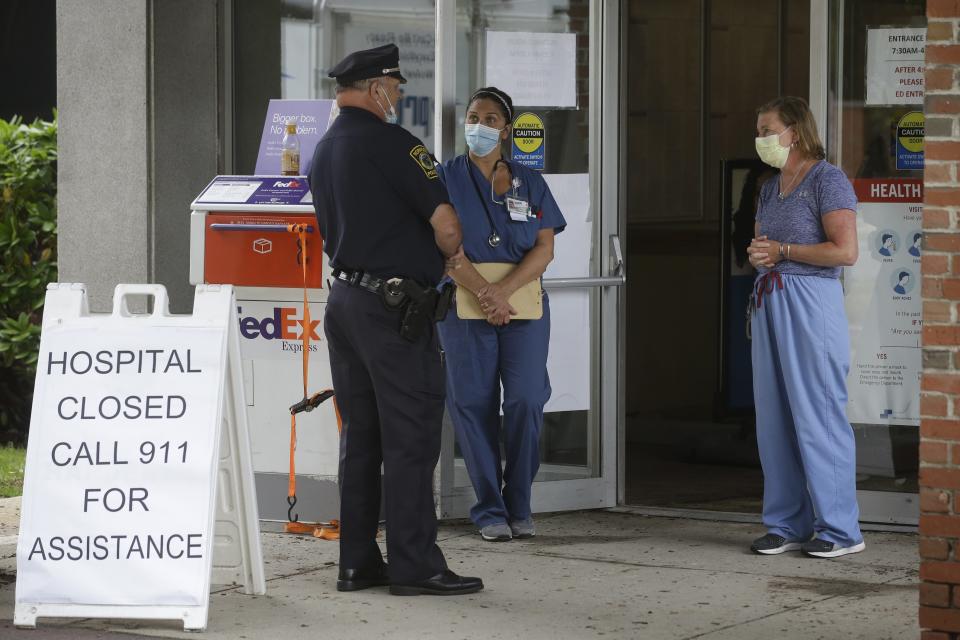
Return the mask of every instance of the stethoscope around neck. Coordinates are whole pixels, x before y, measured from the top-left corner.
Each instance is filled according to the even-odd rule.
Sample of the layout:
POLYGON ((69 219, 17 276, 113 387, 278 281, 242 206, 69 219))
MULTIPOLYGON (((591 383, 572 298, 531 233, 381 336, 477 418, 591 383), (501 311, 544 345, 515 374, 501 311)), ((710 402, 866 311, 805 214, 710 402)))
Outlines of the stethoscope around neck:
MULTIPOLYGON (((468 168, 468 172, 478 197, 483 204, 484 211, 486 215, 491 233, 490 234, 487 241, 490 247, 495 248, 501 244, 502 240, 495 225, 494 218, 486 199, 482 193, 473 171, 472 161, 467 156, 468 168)), ((493 183, 497 168, 500 163, 505 163, 512 176, 512 171, 508 162, 501 157, 494 163, 490 181, 491 183, 491 199, 493 199, 493 183)), ((514 182, 514 189, 519 185, 514 182)))

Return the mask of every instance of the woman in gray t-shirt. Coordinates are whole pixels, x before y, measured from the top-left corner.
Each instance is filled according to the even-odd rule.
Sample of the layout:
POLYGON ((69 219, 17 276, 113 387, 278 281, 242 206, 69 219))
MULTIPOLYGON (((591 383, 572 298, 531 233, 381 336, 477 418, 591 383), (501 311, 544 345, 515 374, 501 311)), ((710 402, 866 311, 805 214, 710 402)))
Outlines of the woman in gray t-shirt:
POLYGON ((846 379, 849 366, 849 340, 842 288, 838 279, 841 268, 857 261, 856 196, 843 171, 827 162, 808 103, 799 98, 781 97, 758 109, 756 148, 762 161, 780 170, 779 177, 767 181, 761 190, 754 238, 748 250, 751 264, 760 272, 755 285, 752 321, 752 356, 758 444, 764 475, 763 522, 769 532, 753 542, 751 549, 758 554, 776 554, 798 549, 809 555, 829 558, 862 551, 865 547, 859 527, 856 497, 854 435, 846 416, 846 379))

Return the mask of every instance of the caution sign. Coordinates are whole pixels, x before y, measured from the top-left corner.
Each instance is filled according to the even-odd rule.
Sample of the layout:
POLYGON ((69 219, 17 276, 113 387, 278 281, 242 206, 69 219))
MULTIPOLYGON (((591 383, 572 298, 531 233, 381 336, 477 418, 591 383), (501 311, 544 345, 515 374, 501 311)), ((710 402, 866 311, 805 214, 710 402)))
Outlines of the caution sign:
POLYGON ((896 129, 895 164, 897 170, 924 170, 924 153, 925 115, 920 111, 913 111, 906 114, 898 121, 896 129))
POLYGON ((543 171, 545 164, 545 128, 542 119, 534 113, 526 112, 517 116, 513 123, 512 146, 512 156, 514 161, 529 168, 543 171))

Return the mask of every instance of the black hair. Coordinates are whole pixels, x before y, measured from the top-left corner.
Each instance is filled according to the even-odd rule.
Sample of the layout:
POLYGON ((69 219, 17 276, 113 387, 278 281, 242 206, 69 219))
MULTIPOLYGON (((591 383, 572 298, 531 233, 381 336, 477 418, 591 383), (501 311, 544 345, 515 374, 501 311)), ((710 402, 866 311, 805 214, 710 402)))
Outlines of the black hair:
POLYGON ((905 277, 910 277, 910 273, 905 271, 901 271, 898 276, 898 280, 902 280, 905 277))
POLYGON ((913 242, 915 242, 922 237, 922 234, 920 233, 915 233, 913 237, 913 242))
POLYGON ((889 239, 891 239, 894 237, 890 234, 883 234, 881 238, 881 242, 884 243, 889 239))
POLYGON ((468 105, 481 98, 490 98, 500 106, 502 114, 508 123, 512 123, 513 117, 513 103, 511 97, 503 91, 495 87, 484 87, 475 91, 471 97, 468 105))

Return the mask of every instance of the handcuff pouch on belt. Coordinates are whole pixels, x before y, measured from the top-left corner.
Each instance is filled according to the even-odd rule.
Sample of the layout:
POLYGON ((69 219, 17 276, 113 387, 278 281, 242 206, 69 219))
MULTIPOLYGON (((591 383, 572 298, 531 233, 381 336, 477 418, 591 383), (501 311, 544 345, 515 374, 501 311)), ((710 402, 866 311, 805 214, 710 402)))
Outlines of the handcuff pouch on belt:
POLYGON ((388 310, 401 312, 400 325, 400 335, 408 341, 416 342, 431 325, 444 319, 449 308, 454 288, 447 282, 438 290, 434 288, 424 288, 411 279, 402 279, 394 278, 383 282, 380 288, 380 296, 388 310))

